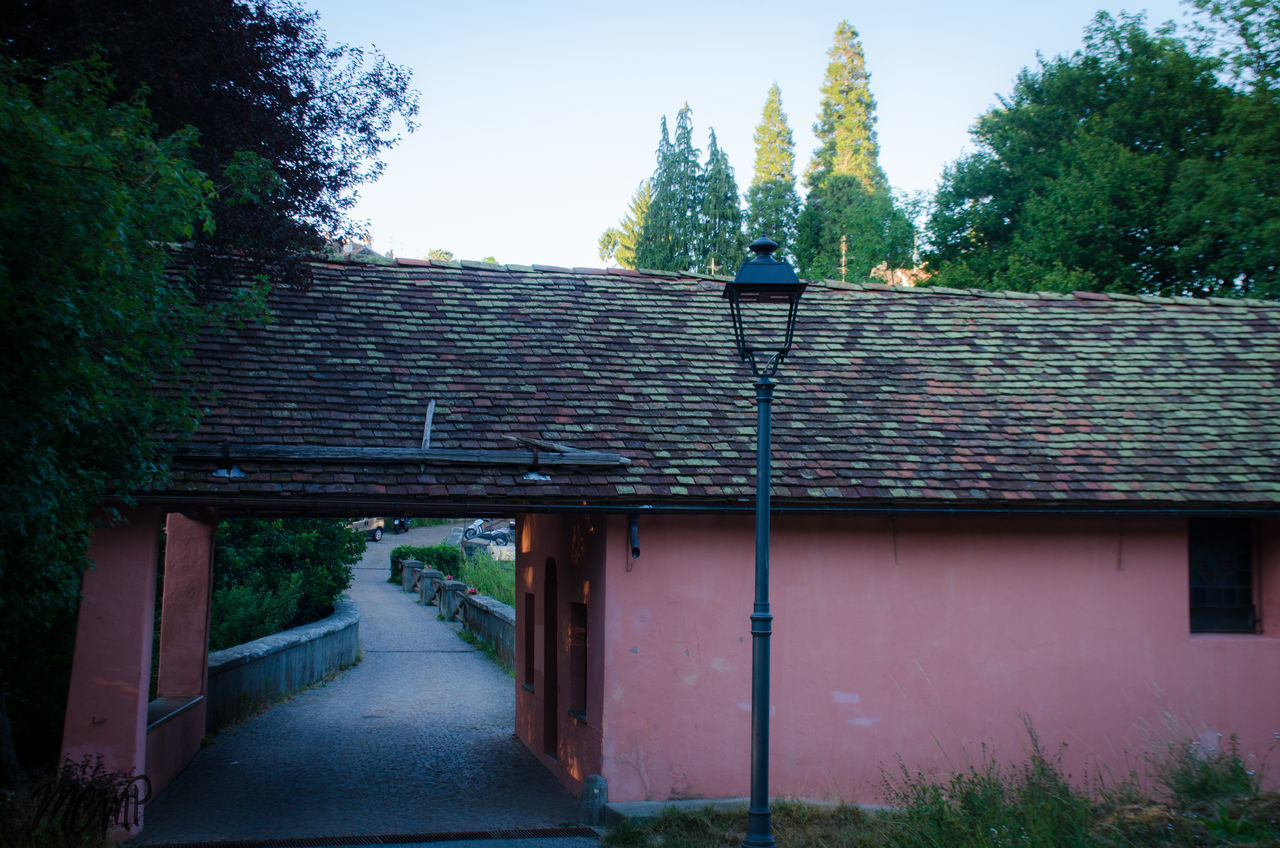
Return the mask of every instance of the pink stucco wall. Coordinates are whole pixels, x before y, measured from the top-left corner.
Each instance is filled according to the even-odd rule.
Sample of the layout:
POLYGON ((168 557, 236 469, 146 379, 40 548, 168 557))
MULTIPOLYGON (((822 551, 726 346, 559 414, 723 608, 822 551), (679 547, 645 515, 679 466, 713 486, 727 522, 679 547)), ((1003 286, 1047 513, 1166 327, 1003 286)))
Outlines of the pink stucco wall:
POLYGON ((521 740, 565 786, 580 794, 585 776, 601 773, 602 725, 603 707, 599 682, 603 680, 606 657, 604 617, 606 524, 603 519, 587 516, 534 515, 520 518, 517 529, 516 613, 517 619, 515 675, 517 709, 516 732, 521 740), (585 680, 576 679, 571 661, 567 627, 573 604, 585 605, 588 612, 585 680), (573 693, 586 682, 585 710, 571 712, 573 693), (556 591, 553 598, 546 594, 548 568, 554 563, 556 591), (553 605, 557 632, 548 637, 548 604, 553 605), (526 611, 526 595, 533 597, 532 626, 526 611), (554 738, 547 737, 547 722, 555 722, 554 738), (547 662, 549 649, 556 653, 554 662, 547 662))
MULTIPOLYGON (((773 705, 771 795, 874 802, 883 767, 951 771, 980 761, 986 746, 1002 759, 1020 759, 1027 745, 1024 717, 1033 724, 1048 752, 1062 750, 1066 768, 1076 779, 1141 763, 1141 754, 1169 743, 1175 732, 1215 743, 1218 734, 1239 734, 1246 753, 1264 754, 1280 725, 1280 607, 1280 528, 1264 525, 1260 555, 1264 636, 1189 634, 1185 520, 1173 518, 1000 517, 793 517, 775 517, 771 561, 773 705)), ((640 519, 642 556, 628 570, 625 517, 604 518, 605 598, 600 763, 612 800, 745 796, 748 790, 753 532, 751 517, 651 515, 640 519)))

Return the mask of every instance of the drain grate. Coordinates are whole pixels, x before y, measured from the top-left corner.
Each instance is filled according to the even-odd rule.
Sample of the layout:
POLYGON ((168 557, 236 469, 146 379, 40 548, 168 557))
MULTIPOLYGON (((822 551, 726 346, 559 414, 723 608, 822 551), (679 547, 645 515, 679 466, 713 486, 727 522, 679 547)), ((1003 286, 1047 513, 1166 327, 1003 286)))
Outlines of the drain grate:
POLYGON ((402 834, 263 839, 188 843, 170 843, 154 848, 341 848, 345 846, 389 846, 420 843, 463 841, 537 839, 583 837, 597 837, 599 833, 586 826, 571 827, 494 829, 483 831, 445 832, 421 834, 402 834))

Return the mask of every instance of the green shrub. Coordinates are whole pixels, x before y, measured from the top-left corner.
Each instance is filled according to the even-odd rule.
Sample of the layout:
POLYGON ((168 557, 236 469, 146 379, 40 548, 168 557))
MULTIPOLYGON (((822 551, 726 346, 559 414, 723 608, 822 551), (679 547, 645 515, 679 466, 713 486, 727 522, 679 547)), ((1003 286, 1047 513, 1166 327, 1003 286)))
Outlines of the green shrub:
POLYGON ((220 522, 215 549, 214 596, 211 624, 211 648, 217 650, 327 617, 353 578, 351 565, 358 561, 366 548, 364 538, 352 532, 344 521, 328 519, 243 519, 220 522))
POLYGON ((422 562, 425 568, 438 570, 445 574, 457 575, 462 564, 462 555, 457 547, 446 544, 439 544, 431 546, 420 546, 404 545, 394 548, 390 555, 390 575, 387 582, 399 583, 402 579, 402 562, 410 559, 422 562))

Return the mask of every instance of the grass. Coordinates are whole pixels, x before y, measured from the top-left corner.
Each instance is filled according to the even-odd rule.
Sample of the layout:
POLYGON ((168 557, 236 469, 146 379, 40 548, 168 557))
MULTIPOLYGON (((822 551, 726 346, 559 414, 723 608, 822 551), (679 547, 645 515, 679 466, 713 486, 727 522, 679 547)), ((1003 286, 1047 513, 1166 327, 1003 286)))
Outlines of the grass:
MULTIPOLYGON (((1183 740, 1148 758, 1146 780, 1133 773, 1113 787, 1098 786, 1088 791, 1068 783, 1058 758, 1046 755, 1030 726, 1031 746, 1025 763, 1002 765, 984 751, 983 763, 945 779, 910 772, 903 766, 885 776, 881 791, 890 809, 872 814, 853 807, 778 801, 773 804, 773 833, 780 848, 996 848, 1180 848, 1184 846, 1280 846, 1280 795, 1263 791, 1233 739, 1213 750, 1183 740)), ((627 822, 612 829, 605 841, 612 848, 737 848, 746 834, 746 811, 668 811, 650 823, 627 822)))
POLYGON ((515 595, 515 584, 514 561, 495 560, 487 550, 482 549, 470 553, 461 564, 457 578, 470 587, 476 588, 479 594, 487 595, 504 604, 514 607, 515 595))

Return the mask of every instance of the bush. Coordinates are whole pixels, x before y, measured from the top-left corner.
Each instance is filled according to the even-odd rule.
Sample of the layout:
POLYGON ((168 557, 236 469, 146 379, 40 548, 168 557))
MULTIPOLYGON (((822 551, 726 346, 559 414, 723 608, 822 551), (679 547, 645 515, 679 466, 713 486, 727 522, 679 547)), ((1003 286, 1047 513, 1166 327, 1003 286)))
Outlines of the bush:
POLYGON ((446 544, 439 544, 432 546, 420 546, 404 545, 394 548, 390 555, 390 575, 387 582, 397 583, 402 581, 402 565, 405 560, 416 560, 422 562, 425 568, 438 570, 445 574, 457 575, 462 564, 462 555, 457 547, 446 544))
POLYGON ((365 539, 351 531, 345 522, 331 519, 245 519, 220 522, 215 550, 214 593, 211 627, 211 650, 218 650, 326 617, 353 579, 351 565, 359 560, 365 549, 365 539))

